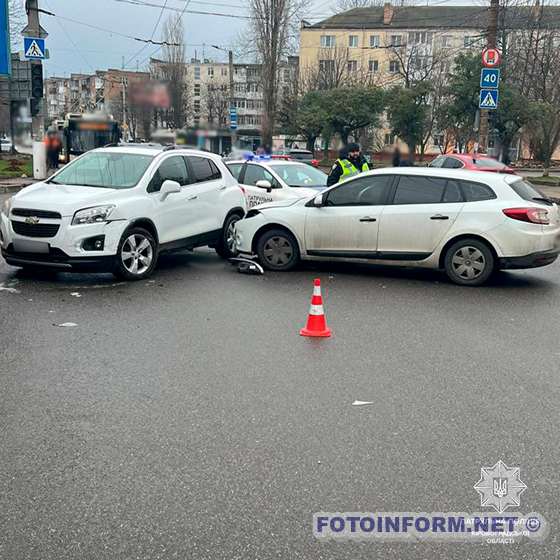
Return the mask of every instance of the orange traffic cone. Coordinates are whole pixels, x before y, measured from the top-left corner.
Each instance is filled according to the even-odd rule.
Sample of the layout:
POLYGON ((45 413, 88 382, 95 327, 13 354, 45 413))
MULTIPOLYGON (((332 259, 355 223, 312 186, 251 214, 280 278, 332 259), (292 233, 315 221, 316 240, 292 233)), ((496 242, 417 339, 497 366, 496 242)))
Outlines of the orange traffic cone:
POLYGON ((327 326, 323 306, 321 292, 320 279, 314 279, 314 289, 306 327, 300 330, 300 335, 310 337, 331 337, 331 329, 327 326))

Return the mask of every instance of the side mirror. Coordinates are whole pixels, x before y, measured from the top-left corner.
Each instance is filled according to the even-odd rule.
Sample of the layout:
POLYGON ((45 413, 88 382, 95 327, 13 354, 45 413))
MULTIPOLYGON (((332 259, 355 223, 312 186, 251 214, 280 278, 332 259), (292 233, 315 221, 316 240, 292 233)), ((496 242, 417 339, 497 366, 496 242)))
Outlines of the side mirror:
POLYGON ((318 194, 312 199, 307 203, 307 206, 312 207, 323 207, 324 205, 324 194, 318 194))
POLYGON ((267 180, 260 180, 256 182, 256 186, 263 189, 267 189, 265 190, 270 193, 272 190, 272 184, 267 180))
POLYGON ((170 194, 177 193, 181 193, 181 186, 178 182, 171 180, 165 180, 162 185, 160 191, 162 201, 166 199, 170 194))

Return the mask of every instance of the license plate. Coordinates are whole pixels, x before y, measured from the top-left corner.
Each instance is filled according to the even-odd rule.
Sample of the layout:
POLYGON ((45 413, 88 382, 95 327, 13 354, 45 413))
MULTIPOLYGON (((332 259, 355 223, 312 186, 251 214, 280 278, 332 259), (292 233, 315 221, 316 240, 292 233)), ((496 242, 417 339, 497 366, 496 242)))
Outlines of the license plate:
POLYGON ((45 242, 41 242, 29 240, 14 239, 13 243, 14 247, 14 251, 17 253, 21 252, 24 253, 36 253, 49 254, 49 243, 45 242))

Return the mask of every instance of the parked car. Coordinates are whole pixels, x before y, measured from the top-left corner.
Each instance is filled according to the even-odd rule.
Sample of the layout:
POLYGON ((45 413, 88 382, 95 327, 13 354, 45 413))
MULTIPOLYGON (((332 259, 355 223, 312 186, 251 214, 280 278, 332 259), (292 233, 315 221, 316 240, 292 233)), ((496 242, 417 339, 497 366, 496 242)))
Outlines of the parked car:
POLYGON ((475 171, 480 171, 515 174, 515 170, 491 157, 486 155, 464 154, 447 154, 436 157, 429 165, 429 167, 452 169, 465 169, 475 171))
POLYGON ((226 164, 245 192, 247 200, 247 206, 250 208, 263 203, 281 200, 314 196, 319 191, 326 188, 328 176, 322 171, 300 162, 278 160, 267 158, 256 158, 251 160, 226 161, 226 164))
POLYGON ((222 257, 233 256, 234 224, 244 215, 246 208, 245 197, 238 184, 219 156, 192 150, 139 145, 104 148, 91 151, 76 159, 49 179, 24 189, 4 203, 0 219, 0 239, 2 255, 9 264, 22 267, 47 267, 62 271, 78 271, 85 270, 110 271, 126 279, 135 280, 146 278, 153 272, 160 254, 207 245, 214 247, 222 257))
POLYGON ((300 260, 354 261, 399 266, 412 266, 444 270, 454 283, 473 286, 483 284, 496 269, 541 267, 555 261, 560 251, 560 220, 558 207, 523 179, 513 175, 430 168, 386 168, 364 173, 306 200, 287 200, 261 206, 250 210, 244 219, 236 223, 236 247, 242 254, 256 255, 263 266, 270 270, 285 271, 294 268, 300 260))

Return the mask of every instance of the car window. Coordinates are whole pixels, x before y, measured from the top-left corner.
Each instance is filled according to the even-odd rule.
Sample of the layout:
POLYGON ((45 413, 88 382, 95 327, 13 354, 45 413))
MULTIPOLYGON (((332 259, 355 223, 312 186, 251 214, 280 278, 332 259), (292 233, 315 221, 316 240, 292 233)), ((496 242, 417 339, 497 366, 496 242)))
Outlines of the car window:
POLYGON ((235 178, 235 179, 239 181, 239 179, 242 167, 243 167, 243 163, 228 163, 227 166, 230 171, 235 178))
POLYGON ((438 203, 442 201, 445 190, 447 179, 421 176, 400 176, 394 198, 393 204, 421 204, 438 203))
POLYGON ((466 181, 459 181, 464 195, 465 200, 468 202, 488 200, 495 199, 496 195, 493 190, 489 187, 483 184, 466 181))
POLYGON ((278 164, 274 163, 273 168, 276 174, 281 177, 283 181, 291 187, 326 187, 327 183, 328 175, 322 171, 306 164, 278 164))
POLYGON ((448 180, 445 190, 444 195, 442 202, 449 203, 463 202, 464 201, 462 193, 459 182, 454 180, 448 180))
POLYGON ((151 180, 147 190, 150 192, 159 192, 164 181, 167 180, 172 180, 177 182, 182 186, 189 184, 191 182, 189 178, 187 167, 184 159, 180 156, 174 156, 168 158, 163 161, 151 180))
POLYGON ((313 154, 310 152, 290 152, 290 155, 293 159, 302 161, 304 160, 308 161, 313 159, 313 154))
POLYGON ((451 157, 446 157, 444 162, 442 166, 444 168, 461 168, 463 167, 463 163, 459 160, 455 158, 451 157))
POLYGON ((393 175, 380 175, 360 178, 341 185, 329 191, 327 198, 326 205, 331 206, 374 205, 380 205, 385 204, 388 192, 391 186, 393 179, 393 175))
POLYGON ((442 167, 444 163, 446 158, 444 157, 438 156, 440 157, 437 157, 431 162, 430 167, 440 168, 442 167))
POLYGON ((115 189, 128 188, 136 186, 153 160, 153 156, 137 154, 122 153, 110 151, 101 152, 90 152, 68 164, 55 177, 50 180, 51 183, 78 186, 89 186, 115 189))
POLYGON ((213 161, 209 158, 198 156, 188 156, 187 158, 192 168, 194 174, 195 182, 204 182, 219 179, 222 177, 221 173, 213 161))
POLYGON ((257 181, 266 180, 270 182, 273 187, 277 187, 280 186, 277 180, 273 177, 274 176, 263 167, 259 165, 252 164, 248 164, 246 169, 244 178, 243 183, 250 186, 256 186, 257 181))
POLYGON ((541 192, 531 184, 528 182, 521 179, 510 184, 510 186, 519 196, 525 200, 530 201, 534 201, 536 200, 541 201, 541 199, 546 198, 546 195, 541 192))

